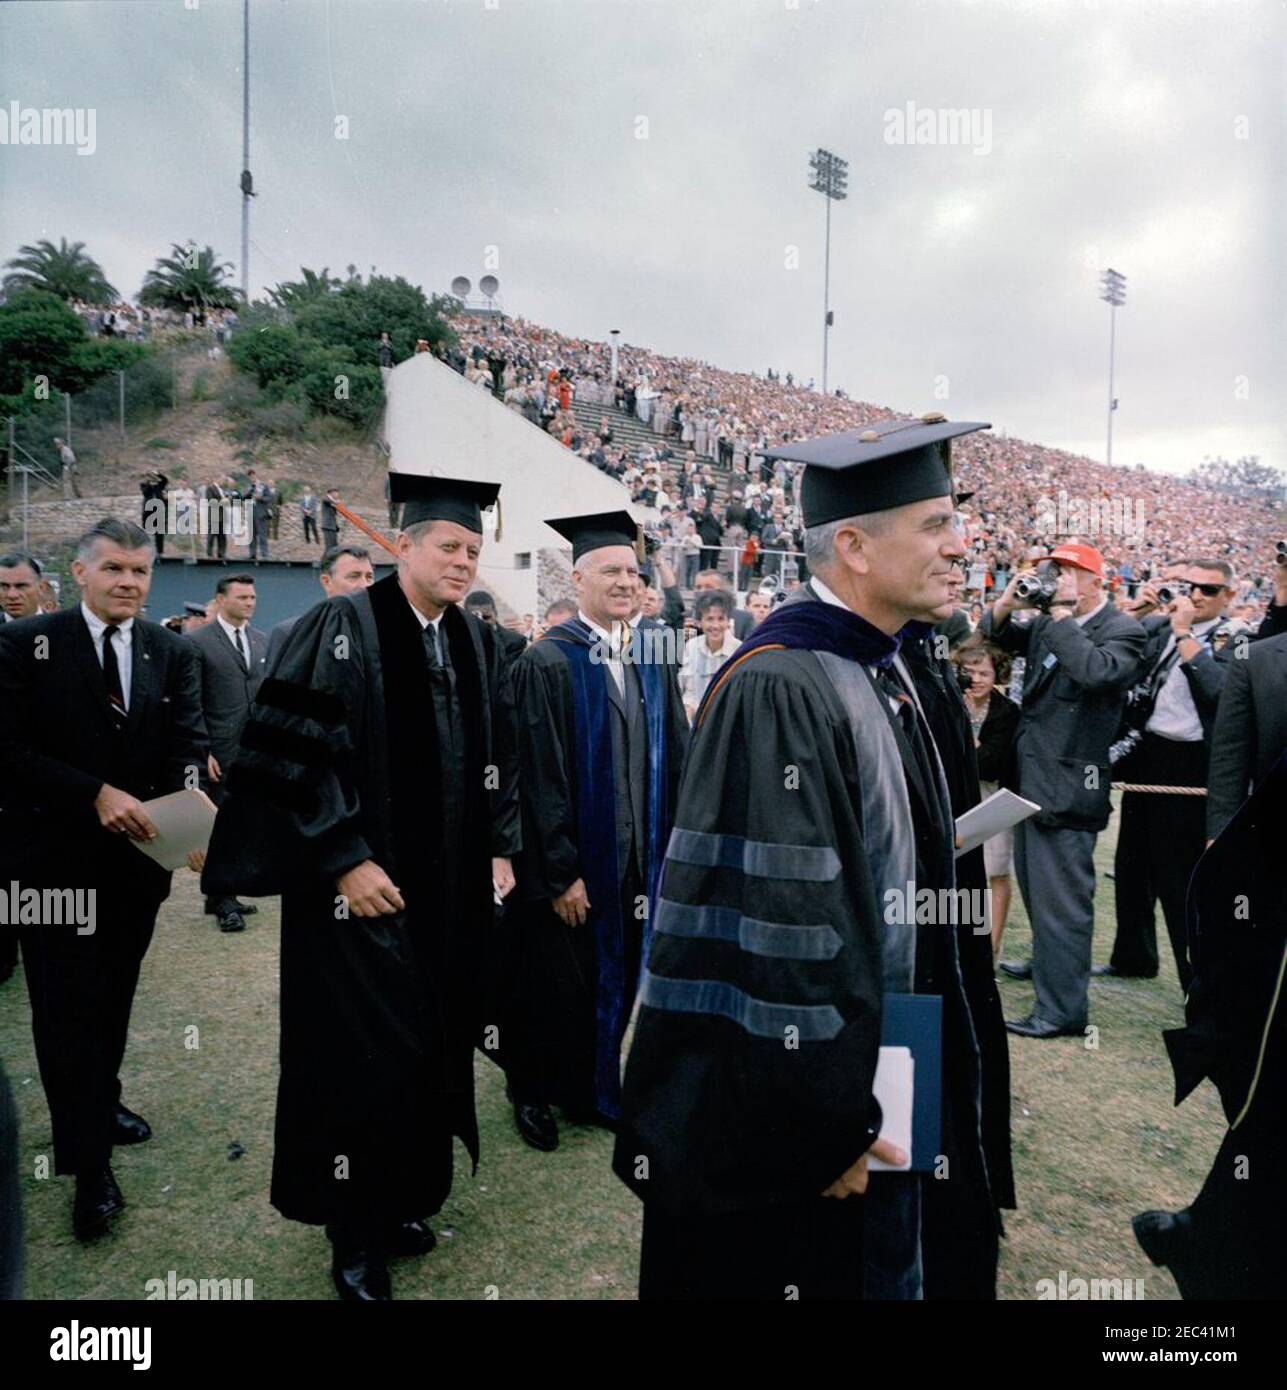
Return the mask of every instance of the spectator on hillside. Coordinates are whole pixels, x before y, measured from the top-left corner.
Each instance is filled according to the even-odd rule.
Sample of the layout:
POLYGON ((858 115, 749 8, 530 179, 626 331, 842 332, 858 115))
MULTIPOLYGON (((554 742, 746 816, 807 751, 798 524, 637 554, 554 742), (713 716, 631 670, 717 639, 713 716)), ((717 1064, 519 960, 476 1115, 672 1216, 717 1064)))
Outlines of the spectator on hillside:
POLYGON ((317 543, 319 539, 318 522, 319 502, 309 483, 305 483, 303 490, 298 500, 304 541, 317 543))
POLYGON ((63 496, 64 500, 81 497, 78 479, 78 469, 76 456, 70 445, 62 437, 55 436, 53 442, 59 453, 63 496))
POLYGON ((141 513, 143 529, 151 535, 158 555, 163 555, 168 520, 166 513, 168 478, 156 469, 145 474, 140 484, 140 491, 142 496, 141 513))

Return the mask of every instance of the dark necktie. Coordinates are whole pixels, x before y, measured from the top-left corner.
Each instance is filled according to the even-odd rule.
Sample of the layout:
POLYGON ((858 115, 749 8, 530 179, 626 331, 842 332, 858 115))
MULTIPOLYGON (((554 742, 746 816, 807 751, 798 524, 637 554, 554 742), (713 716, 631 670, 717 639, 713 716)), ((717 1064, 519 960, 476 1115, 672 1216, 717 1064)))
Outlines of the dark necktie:
POLYGON ((431 670, 441 669, 442 665, 437 640, 437 631, 433 623, 427 623, 422 631, 428 664, 431 670))
POLYGON ((877 681, 882 691, 895 705, 899 725, 911 749, 930 801, 930 810, 936 822, 939 818, 936 793, 937 783, 933 765, 919 726, 915 703, 892 667, 880 667, 877 673, 877 681))
POLYGON ((103 675, 111 709, 111 716, 114 724, 118 731, 124 728, 127 721, 127 714, 116 653, 112 640, 119 630, 116 626, 110 625, 105 628, 103 639, 103 675))
POLYGON ((235 644, 243 665, 248 669, 248 663, 241 628, 234 628, 234 634, 235 644))

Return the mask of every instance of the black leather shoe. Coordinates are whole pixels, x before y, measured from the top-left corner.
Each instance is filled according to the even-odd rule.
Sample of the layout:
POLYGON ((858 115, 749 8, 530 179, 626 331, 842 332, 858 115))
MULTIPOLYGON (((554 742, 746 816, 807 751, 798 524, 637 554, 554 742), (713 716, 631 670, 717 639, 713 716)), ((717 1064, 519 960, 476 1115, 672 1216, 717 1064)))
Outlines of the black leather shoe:
POLYGON ((235 910, 218 917, 219 930, 227 933, 245 931, 246 924, 241 912, 235 910))
POLYGON ((436 1247, 436 1236, 427 1223, 419 1220, 401 1223, 390 1235, 387 1242, 388 1255, 403 1257, 413 1257, 426 1255, 436 1247))
POLYGON ((523 1140, 532 1147, 544 1152, 549 1152, 558 1148, 559 1136, 557 1123, 548 1105, 533 1105, 518 1103, 514 1107, 516 1125, 523 1140))
POLYGON ((1154 1265, 1168 1268, 1174 1278, 1182 1296, 1185 1300, 1208 1298, 1216 1295, 1209 1287, 1193 1247, 1193 1227, 1187 1211, 1174 1212, 1151 1210, 1136 1215, 1131 1222, 1137 1242, 1154 1265))
POLYGON ((333 1244, 332 1281, 342 1301, 392 1301, 390 1277, 384 1255, 370 1247, 344 1244, 333 1244))
POLYGON ((1003 961, 999 961, 999 969, 1006 975, 1016 979, 1025 980, 1030 979, 1032 975, 1032 966, 1031 961, 1003 961))
POLYGON ((77 1175, 72 1217, 74 1235, 80 1240, 90 1240, 102 1232, 111 1218, 124 1210, 125 1200, 110 1168, 110 1166, 94 1173, 77 1175))
POLYGON ((258 909, 257 905, 245 903, 238 900, 234 903, 236 908, 243 916, 257 915, 258 909))
POLYGON ((1121 971, 1110 963, 1092 965, 1090 972, 1091 977, 1101 977, 1135 979, 1151 979, 1156 978, 1156 972, 1149 974, 1121 971))
POLYGON ((1006 1021, 1006 1031, 1019 1036, 1041 1039, 1068 1036, 1084 1036, 1084 1027, 1072 1027, 1060 1026, 1034 1016, 1030 1015, 1022 1019, 1006 1021))
POLYGON ((145 1142, 153 1136, 150 1126, 144 1118, 118 1103, 113 1116, 113 1144, 119 1146, 131 1145, 145 1142))

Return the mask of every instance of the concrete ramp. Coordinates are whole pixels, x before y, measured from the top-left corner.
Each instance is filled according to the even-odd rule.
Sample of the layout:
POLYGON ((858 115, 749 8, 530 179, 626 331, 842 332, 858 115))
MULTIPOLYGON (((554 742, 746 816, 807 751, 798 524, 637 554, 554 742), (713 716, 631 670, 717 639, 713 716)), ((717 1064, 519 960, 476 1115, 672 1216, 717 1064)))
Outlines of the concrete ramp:
POLYGON ((400 363, 387 375, 384 432, 393 472, 500 482, 502 536, 494 540, 494 522, 487 528, 477 582, 517 613, 538 613, 539 551, 566 547, 566 542, 543 523, 543 518, 624 508, 642 520, 646 510, 630 506, 628 489, 572 453, 525 418, 426 352, 400 363))

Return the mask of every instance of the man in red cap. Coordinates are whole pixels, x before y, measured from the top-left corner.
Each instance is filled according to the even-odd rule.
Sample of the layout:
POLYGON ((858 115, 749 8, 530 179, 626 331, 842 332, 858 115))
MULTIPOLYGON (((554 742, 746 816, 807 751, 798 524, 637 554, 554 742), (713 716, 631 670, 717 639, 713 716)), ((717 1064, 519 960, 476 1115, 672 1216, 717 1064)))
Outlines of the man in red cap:
POLYGON ((1109 750, 1117 732, 1126 693, 1140 669, 1146 634, 1136 619, 1115 610, 1104 588, 1104 558, 1093 546, 1067 541, 1053 548, 1045 574, 1055 582, 1053 595, 1020 596, 1021 580, 1035 575, 1031 568, 1018 573, 982 620, 981 631, 1004 648, 1026 658, 1021 719, 1015 742, 1019 793, 1043 809, 1015 829, 1015 869, 1033 930, 1033 965, 1003 962, 1005 973, 1024 978, 1031 972, 1036 996, 1029 1016, 1006 1023, 1011 1033, 1036 1038, 1081 1034, 1086 1026, 1095 879, 1093 856, 1096 835, 1109 821, 1111 772, 1109 750), (1014 612, 1027 608, 1045 609, 1027 623, 1012 621, 1014 612))

